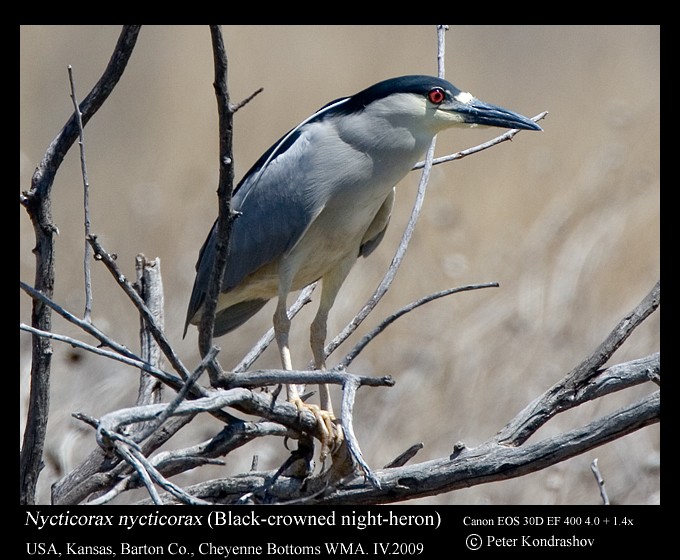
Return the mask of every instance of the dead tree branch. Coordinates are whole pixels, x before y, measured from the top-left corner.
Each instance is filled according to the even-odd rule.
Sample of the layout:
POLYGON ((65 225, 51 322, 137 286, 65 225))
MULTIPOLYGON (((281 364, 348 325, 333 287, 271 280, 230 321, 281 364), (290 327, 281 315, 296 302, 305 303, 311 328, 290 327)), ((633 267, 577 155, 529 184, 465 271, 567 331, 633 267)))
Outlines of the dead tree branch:
MULTIPOLYGON (((234 177, 232 145, 233 131, 233 107, 230 103, 227 81, 228 62, 220 27, 212 25, 210 29, 213 46, 214 70, 214 85, 218 108, 219 148, 218 215, 215 227, 217 231, 216 246, 216 256, 211 273, 199 326, 199 350, 202 355, 206 355, 212 345, 217 301, 220 292, 228 254, 230 233, 236 214, 231 211, 231 197, 234 177)), ((224 373, 216 362, 210 369, 211 381, 224 373)))
MULTIPOLYGON (((198 498, 209 500, 219 498, 221 503, 237 503, 243 495, 248 494, 264 498, 262 491, 266 486, 268 499, 283 503, 293 500, 304 500, 308 503, 330 505, 334 504, 353 505, 397 502, 439 494, 477 485, 521 476, 543 469, 600 446, 644 427, 660 421, 660 394, 658 390, 637 402, 595 420, 581 427, 537 442, 520 446, 507 446, 493 438, 472 449, 459 443, 451 456, 415 464, 373 471, 378 484, 369 484, 361 478, 346 481, 319 493, 320 481, 303 485, 291 479, 281 478, 273 484, 268 483, 273 473, 252 473, 227 479, 219 479, 187 487, 186 491, 198 498)), ((618 377, 623 372, 636 380, 625 384, 635 383, 646 376, 649 369, 659 369, 658 354, 633 363, 621 364, 610 371, 605 370, 601 375, 618 377)), ((165 504, 173 501, 172 496, 163 496, 165 504)))
MULTIPOLYGON (((84 126, 103 104, 120 79, 134 48, 139 31, 139 26, 124 26, 109 63, 101 78, 81 104, 78 111, 73 114, 50 145, 34 173, 29 191, 22 194, 20 201, 26 209, 33 224, 36 240, 35 254, 36 258, 35 289, 49 298, 53 296, 55 277, 55 249, 54 236, 58 229, 52 220, 51 203, 51 191, 55 176, 66 154, 79 135, 79 121, 84 126)), ((49 338, 33 335, 30 401, 20 456, 20 503, 25 504, 34 504, 36 485, 41 468, 47 422, 49 415, 50 371, 52 351, 49 338)), ((51 309, 34 300, 31 322, 34 328, 44 331, 51 331, 51 309)))
MULTIPOLYGON (((657 283, 640 304, 622 319, 598 348, 561 380, 519 414, 497 435, 497 441, 505 445, 521 445, 555 414, 579 404, 584 395, 592 394, 592 388, 588 383, 600 374, 599 370, 641 322, 658 308, 660 301, 660 283, 657 283)), ((649 370, 643 370, 646 374, 649 370)))

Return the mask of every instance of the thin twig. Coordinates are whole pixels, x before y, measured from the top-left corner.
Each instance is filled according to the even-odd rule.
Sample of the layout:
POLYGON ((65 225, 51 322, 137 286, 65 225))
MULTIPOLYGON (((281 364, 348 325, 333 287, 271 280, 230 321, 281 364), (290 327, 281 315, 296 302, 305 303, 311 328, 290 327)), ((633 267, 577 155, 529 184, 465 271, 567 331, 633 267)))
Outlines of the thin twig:
POLYGON ((407 313, 427 303, 446 296, 461 292, 492 287, 499 287, 498 283, 493 282, 489 283, 470 285, 444 290, 424 297, 403 307, 399 310, 386 318, 376 327, 372 331, 365 335, 345 357, 339 365, 344 368, 348 367, 352 362, 369 343, 395 321, 407 313))
POLYGON ((605 364, 613 354, 645 319, 657 309, 660 304, 660 281, 658 281, 652 289, 632 312, 623 317, 601 345, 587 358, 569 373, 569 385, 575 387, 581 385, 584 381, 605 364))
MULTIPOLYGON (((274 330, 271 326, 266 333, 261 338, 232 370, 235 373, 240 373, 249 369, 252 365, 271 343, 274 339, 274 330)), ((316 281, 303 289, 298 296, 293 304, 289 308, 287 312, 291 319, 307 304, 311 302, 311 295, 317 285, 316 281)))
POLYGON ((185 381, 182 387, 175 397, 164 410, 152 423, 151 421, 144 431, 136 436, 136 441, 143 441, 161 426, 166 420, 172 416, 174 412, 181 402, 183 402, 198 379, 215 357, 219 351, 217 348, 213 347, 203 359, 199 365, 185 381))
MULTIPOLYGON (((228 70, 228 62, 220 25, 211 25, 210 30, 213 48, 214 70, 214 86, 218 110, 219 160, 219 176, 217 192, 219 209, 216 227, 215 259, 213 261, 202 309, 198 337, 199 351, 202 356, 206 355, 212 346, 217 305, 228 257, 232 226, 237 214, 232 211, 231 204, 234 176, 233 148, 233 109, 230 103, 227 78, 228 70)), ((219 378, 224 377, 224 373, 217 362, 213 362, 208 371, 212 383, 217 384, 219 378)))
MULTIPOLYGON (((159 369, 135 357, 122 356, 118 354, 99 347, 96 347, 70 337, 51 332, 41 331, 30 326, 22 323, 20 329, 47 340, 56 340, 87 351, 137 368, 154 376, 173 389, 179 391, 184 387, 187 387, 192 398, 202 398, 210 395, 209 390, 198 384, 187 384, 184 380, 168 372, 159 369)), ((220 420, 227 423, 233 421, 234 417, 220 410, 215 410, 210 413, 220 420)), ((214 362, 214 357, 210 353, 210 363, 214 362)))
MULTIPOLYGON (((90 233, 89 192, 89 183, 86 164, 83 123, 78 101, 76 96, 72 65, 68 65, 68 71, 72 100, 78 129, 79 139, 78 143, 80 153, 81 171, 83 182, 84 227, 85 235, 86 240, 90 233)), ((84 247, 84 259, 85 301, 84 320, 88 322, 91 320, 92 298, 92 291, 90 269, 90 254, 91 250, 89 243, 85 240, 84 247)))
POLYGON ((231 104, 230 109, 232 113, 235 113, 243 107, 250 102, 259 94, 263 92, 264 88, 260 87, 247 97, 240 102, 236 104, 231 104))
POLYGON ((403 466, 421 450, 422 450, 424 446, 423 443, 418 443, 411 446, 405 451, 384 466, 385 469, 399 467, 403 466))
MULTIPOLYGON (((106 459, 102 447, 97 447, 79 466, 52 486, 52 501, 54 505, 80 503, 93 494, 100 496, 101 503, 106 503, 125 491, 139 486, 139 479, 131 473, 126 463, 120 459, 106 459)), ((215 461, 209 457, 194 457, 195 453, 190 449, 185 450, 161 451, 152 458, 153 465, 167 477, 215 461)), ((172 418, 164 424, 163 429, 155 432, 139 446, 147 457, 164 444, 184 426, 192 420, 193 416, 172 418)), ((226 449, 225 454, 253 438, 236 433, 231 439, 236 441, 228 442, 219 447, 220 443, 204 445, 211 452, 219 453, 221 449, 226 449)), ((96 429, 99 421, 84 418, 80 412, 72 415, 87 422, 96 429)), ((226 438, 217 436, 220 441, 226 438)))
MULTIPOLYGON (((113 340, 91 322, 84 321, 68 311, 45 295, 22 281, 20 281, 20 288, 36 300, 42 303, 58 313, 61 316, 98 340, 102 345, 110 348, 122 355, 135 360, 141 359, 126 347, 113 340)), ((45 332, 38 329, 35 332, 45 332)))
MULTIPOLYGON (((129 484, 131 477, 125 477, 120 479, 114 484, 104 493, 99 495, 95 498, 86 502, 85 505, 101 505, 106 504, 130 488, 130 484, 129 484)), ((143 478, 138 477, 140 481, 143 478)))
POLYGON ((357 389, 359 385, 355 379, 349 379, 343 384, 341 410, 341 418, 343 431, 348 450, 355 462, 360 466, 369 482, 376 488, 380 489, 380 482, 363 458, 358 442, 353 429, 353 408, 357 389))
POLYGON ((118 441, 114 443, 114 447, 117 453, 129 464, 133 467, 139 476, 147 490, 153 501, 157 505, 162 505, 162 500, 154 486, 152 479, 144 465, 132 452, 132 448, 118 441))
POLYGON ((437 25, 437 34, 438 46, 437 57, 438 75, 441 79, 445 77, 445 45, 444 41, 445 37, 445 34, 449 29, 448 25, 437 25))
POLYGON ((119 268, 115 260, 103 247, 95 235, 90 235, 88 239, 94 249, 95 259, 101 260, 123 290, 138 310, 147 324, 149 330, 172 366, 184 380, 188 377, 189 372, 175 352, 172 346, 162 330, 156 322, 154 315, 148 308, 136 290, 119 268))
MULTIPOLYGON (((79 106, 83 125, 86 126, 89 121, 105 102, 121 78, 134 49, 141 27, 137 25, 125 25, 122 30, 108 64, 101 77, 79 106)), ((36 197, 48 196, 56 174, 66 154, 78 137, 77 117, 74 113, 48 148, 42 160, 36 169, 32 178, 32 187, 30 192, 25 193, 22 203, 28 207, 36 197)))
POLYGON ((174 375, 157 368, 135 356, 123 355, 114 352, 101 347, 91 345, 71 337, 52 332, 42 331, 31 326, 21 323, 18 328, 34 335, 61 342, 87 351, 131 366, 150 373, 160 379, 167 384, 178 388, 182 386, 182 380, 174 375))
POLYGON ((141 464, 144 469, 155 482, 171 494, 181 502, 190 505, 210 505, 210 502, 193 497, 178 486, 166 479, 137 448, 131 446, 130 451, 132 456, 141 464))
POLYGON ((603 478, 599 469, 598 463, 598 459, 596 457, 591 464, 591 471, 592 471, 598 486, 601 498, 604 505, 610 505, 609 499, 605 487, 605 482, 603 478))
MULTIPOLYGON (((432 166, 457 160, 472 155, 490 148, 501 143, 512 140, 522 130, 516 129, 512 129, 488 141, 473 147, 451 154, 432 159, 432 166)), ((549 114, 547 110, 533 117, 531 120, 537 122, 543 119, 549 114)), ((425 164, 424 160, 415 164, 412 170, 422 169, 425 164)))
POLYGON ((113 443, 114 448, 119 455, 134 468, 146 487, 154 503, 161 505, 163 502, 155 488, 153 483, 155 482, 179 500, 190 505, 209 505, 209 502, 195 498, 163 477, 161 474, 154 466, 144 455, 136 442, 125 436, 118 433, 108 432, 105 437, 113 443))
MULTIPOLYGON (((108 434, 118 433, 123 426, 154 420, 170 406, 165 403, 124 408, 106 414, 100 418, 97 433, 97 440, 100 446, 105 448, 109 447, 108 434)), ((185 401, 176 406, 173 415, 182 416, 192 415, 197 413, 218 410, 228 406, 232 406, 249 398, 249 392, 244 389, 232 389, 223 391, 216 391, 205 397, 189 401, 185 401)))

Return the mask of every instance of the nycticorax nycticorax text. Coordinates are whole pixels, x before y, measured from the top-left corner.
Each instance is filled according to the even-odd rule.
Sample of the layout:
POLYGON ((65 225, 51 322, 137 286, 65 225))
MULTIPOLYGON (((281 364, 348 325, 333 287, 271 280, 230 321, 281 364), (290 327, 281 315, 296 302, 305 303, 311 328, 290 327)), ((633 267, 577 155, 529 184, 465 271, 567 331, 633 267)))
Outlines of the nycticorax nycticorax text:
MULTIPOLYGON (((243 324, 274 297, 278 298, 273 323, 283 368, 292 369, 288 340, 290 321, 287 315, 287 298, 289 293, 322 279, 322 290, 318 311, 312 323, 310 340, 315 366, 323 369, 327 317, 341 286, 357 258, 368 256, 382 240, 391 215, 395 186, 424 155, 434 136, 442 130, 453 127, 492 126, 513 129, 542 130, 533 121, 509 110, 482 102, 443 79, 428 76, 414 75, 387 79, 355 94, 329 103, 291 130, 266 151, 242 179, 233 193, 232 208, 241 214, 233 224, 228 259, 217 309, 214 334, 219 337, 243 324)), ((197 273, 187 312, 186 325, 199 322, 215 251, 215 225, 201 249, 196 267, 197 273)), ((332 408, 327 387, 320 387, 320 408, 313 411, 325 421, 327 430, 332 430, 332 408)), ((288 399, 302 407, 296 387, 288 387, 288 399)))

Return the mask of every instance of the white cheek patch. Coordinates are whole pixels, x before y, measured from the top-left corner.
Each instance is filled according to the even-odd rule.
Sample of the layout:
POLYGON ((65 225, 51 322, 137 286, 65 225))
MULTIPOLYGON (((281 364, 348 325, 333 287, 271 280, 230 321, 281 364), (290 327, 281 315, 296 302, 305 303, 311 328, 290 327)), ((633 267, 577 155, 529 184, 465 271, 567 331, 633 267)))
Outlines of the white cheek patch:
POLYGON ((458 102, 466 104, 470 103, 471 101, 475 99, 473 95, 467 92, 460 92, 459 94, 454 97, 458 102))

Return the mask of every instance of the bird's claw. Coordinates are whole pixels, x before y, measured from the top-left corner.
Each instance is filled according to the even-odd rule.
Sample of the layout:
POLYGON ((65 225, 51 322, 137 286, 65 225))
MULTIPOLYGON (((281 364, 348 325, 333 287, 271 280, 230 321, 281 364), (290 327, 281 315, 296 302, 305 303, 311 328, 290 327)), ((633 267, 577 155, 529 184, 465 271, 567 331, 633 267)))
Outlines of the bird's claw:
POLYGON ((320 435, 319 439, 321 443, 320 460, 322 465, 329 454, 332 456, 340 449, 344 441, 344 436, 340 420, 336 418, 333 412, 322 409, 318 405, 305 403, 299 397, 292 400, 299 412, 306 411, 311 413, 315 418, 320 431, 320 435))

